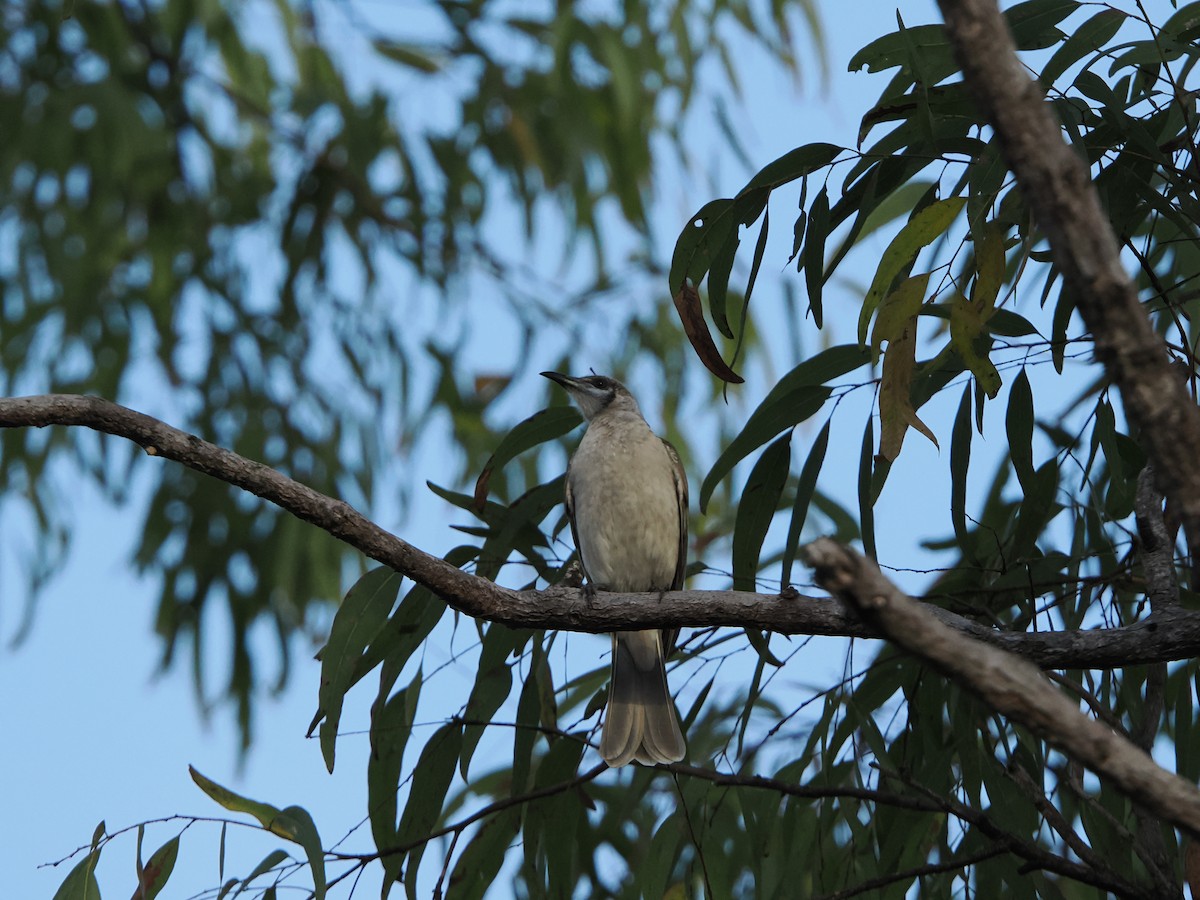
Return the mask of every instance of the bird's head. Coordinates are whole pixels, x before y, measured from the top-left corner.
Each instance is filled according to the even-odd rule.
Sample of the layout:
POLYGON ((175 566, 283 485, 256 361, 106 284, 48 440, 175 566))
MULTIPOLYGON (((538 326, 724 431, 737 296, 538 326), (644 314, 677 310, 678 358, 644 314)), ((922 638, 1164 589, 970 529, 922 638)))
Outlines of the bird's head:
POLYGON ((622 383, 608 376, 596 375, 576 377, 554 372, 541 372, 542 375, 562 386, 579 408, 586 420, 590 421, 602 412, 625 411, 634 413, 640 416, 640 410, 636 401, 622 383))

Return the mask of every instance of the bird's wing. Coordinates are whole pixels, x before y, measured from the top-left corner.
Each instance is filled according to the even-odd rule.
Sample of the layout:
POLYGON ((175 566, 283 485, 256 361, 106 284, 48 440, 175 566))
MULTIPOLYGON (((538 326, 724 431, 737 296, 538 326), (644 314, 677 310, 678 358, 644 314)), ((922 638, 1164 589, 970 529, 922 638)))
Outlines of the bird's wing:
POLYGON ((682 590, 687 568, 689 498, 687 476, 678 453, 671 443, 665 439, 660 438, 667 451, 672 467, 679 520, 679 539, 677 561, 671 590, 682 590))
POLYGON ((591 584, 591 577, 584 564, 582 552, 576 521, 576 517, 572 487, 571 466, 572 459, 568 466, 564 480, 565 490, 565 505, 573 541, 578 561, 588 583, 591 584))

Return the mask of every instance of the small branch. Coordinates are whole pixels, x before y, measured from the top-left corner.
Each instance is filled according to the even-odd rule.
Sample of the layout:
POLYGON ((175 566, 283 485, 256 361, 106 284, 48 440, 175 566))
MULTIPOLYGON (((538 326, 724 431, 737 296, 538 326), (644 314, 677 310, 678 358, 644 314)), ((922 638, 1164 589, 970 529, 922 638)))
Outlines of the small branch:
POLYGON ((457 835, 479 820, 513 807, 523 805, 560 794, 593 780, 610 767, 602 762, 591 769, 574 777, 524 794, 503 798, 484 807, 456 822, 444 826, 403 845, 381 849, 374 853, 360 854, 326 854, 338 859, 367 862, 387 856, 406 853, 415 848, 447 835, 457 835))
POLYGON ((969 824, 994 843, 1006 845, 1013 854, 1027 861, 1022 871, 1036 868, 1091 885, 1127 900, 1161 900, 1153 892, 1134 885, 1117 876, 1110 876, 1082 864, 1058 855, 1035 841, 999 827, 986 812, 970 806, 952 797, 944 796, 915 781, 910 775, 900 771, 889 771, 881 768, 881 772, 911 787, 939 806, 943 811, 969 824))
POLYGON ((840 900, 875 891, 888 885, 933 875, 960 871, 968 867, 1009 852, 1010 848, 1002 842, 974 853, 945 862, 928 864, 902 871, 869 879, 852 887, 826 895, 820 900, 840 900))
MULTIPOLYGON (((385 531, 343 501, 328 497, 262 464, 247 459, 151 417, 100 398, 68 395, 0 398, 0 427, 81 426, 130 440, 152 455, 172 460, 261 497, 434 591, 456 610, 470 616, 515 627, 555 629, 594 633, 651 628, 725 626, 758 628, 780 634, 878 638, 884 635, 841 603, 822 598, 727 591, 670 591, 650 604, 645 594, 601 594, 589 604, 577 588, 554 587, 543 591, 515 591, 467 573, 385 531)), ((1200 612, 1173 608, 1142 622, 1120 628, 1036 633, 1000 631, 931 605, 927 611, 945 625, 976 640, 1018 654, 1044 668, 1106 668, 1200 657, 1200 612)))
POLYGON ((889 582, 872 562, 828 539, 819 539, 806 547, 807 560, 816 569, 818 582, 856 609, 894 642, 927 661, 970 690, 1003 715, 1029 728, 1042 738, 1110 781, 1123 793, 1155 815, 1171 822, 1192 836, 1200 835, 1200 789, 1190 782, 1157 766, 1148 754, 1101 723, 1081 713, 1077 704, 1051 685, 1041 673, 1027 661, 953 631, 889 582))
POLYGON ((885 775, 909 786, 917 793, 903 793, 848 786, 824 785, 800 785, 762 776, 720 772, 682 763, 663 767, 676 773, 709 781, 716 785, 762 789, 785 796, 813 800, 837 798, 857 800, 923 812, 939 812, 951 815, 975 828, 997 846, 1026 861, 1027 866, 1058 874, 1124 897, 1151 900, 1152 895, 1142 892, 1119 877, 1106 872, 1098 872, 1084 865, 1064 858, 1032 841, 1001 828, 985 812, 954 799, 941 796, 899 773, 884 771, 885 775))

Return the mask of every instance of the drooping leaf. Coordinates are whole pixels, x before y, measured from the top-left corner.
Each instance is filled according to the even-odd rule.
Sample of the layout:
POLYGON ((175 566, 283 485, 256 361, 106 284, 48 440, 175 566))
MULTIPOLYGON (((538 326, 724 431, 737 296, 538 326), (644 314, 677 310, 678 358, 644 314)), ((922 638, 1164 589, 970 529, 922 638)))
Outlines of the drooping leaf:
POLYGON ((726 364, 715 344, 704 318, 699 294, 690 282, 685 282, 674 296, 674 302, 687 336, 701 362, 716 376, 729 383, 739 384, 744 380, 726 364))
POLYGON ((285 861, 291 859, 290 855, 282 849, 276 849, 263 858, 245 878, 241 880, 241 885, 233 896, 235 898, 254 885, 255 881, 264 874, 271 871, 279 866, 285 861))
POLYGON ((313 900, 324 900, 326 889, 326 877, 324 859, 324 851, 318 831, 310 814, 301 806, 289 806, 280 812, 272 824, 271 832, 294 842, 303 847, 307 856, 314 883, 313 900))
MULTIPOLYGON (((386 900, 400 873, 403 863, 403 854, 385 852, 399 845, 397 825, 398 805, 397 795, 405 750, 414 720, 423 679, 422 673, 418 671, 409 685, 389 698, 385 694, 377 698, 372 709, 370 733, 371 751, 367 767, 367 778, 369 813, 372 834, 376 847, 382 854, 380 861, 384 871, 381 896, 386 900)), ((382 684, 380 689, 389 690, 391 685, 382 684)))
POLYGON ((785 430, 815 414, 832 392, 827 383, 865 364, 870 357, 867 348, 854 345, 842 345, 825 350, 798 366, 780 379, 752 414, 739 434, 721 454, 702 483, 699 498, 700 510, 704 510, 716 486, 738 462, 785 430))
POLYGON ((858 492, 859 515, 862 541, 865 554, 873 560, 877 557, 875 542, 872 487, 874 452, 874 418, 868 416, 861 446, 857 484, 858 492))
POLYGON ((789 431, 767 448, 751 471, 738 504, 732 545, 733 587, 739 591, 755 591, 756 577, 761 550, 787 479, 790 462, 791 432, 789 431))
POLYGON ((462 740, 462 724, 453 720, 438 728, 425 744, 415 767, 408 799, 400 819, 397 834, 397 847, 410 847, 404 881, 408 897, 416 897, 417 881, 416 873, 426 845, 424 841, 439 819, 443 804, 458 763, 462 740))
POLYGON ((365 650, 383 629, 393 608, 403 577, 389 567, 379 566, 365 573, 349 591, 336 612, 321 659, 321 678, 318 692, 319 714, 325 715, 320 727, 320 746, 328 771, 333 772, 336 737, 344 695, 354 681, 354 673, 365 650))
POLYGON ((896 277, 916 259, 917 254, 945 232, 961 210, 966 198, 952 197, 932 203, 913 216, 892 240, 882 256, 863 304, 859 319, 858 339, 861 344, 866 343, 871 318, 884 298, 891 290, 896 277))
POLYGON ((1021 502, 1010 552, 1012 560, 1024 560, 1031 554, 1039 537, 1060 508, 1057 503, 1056 493, 1059 472, 1057 460, 1052 457, 1037 470, 1031 481, 1031 487, 1021 502))
POLYGON ((911 424, 938 446, 937 438, 924 422, 917 416, 911 400, 912 379, 915 367, 916 335, 916 317, 913 316, 898 337, 890 338, 884 359, 879 398, 880 422, 880 456, 887 461, 894 461, 900 452, 906 430, 911 424))
POLYGON ((989 311, 988 319, 994 313, 996 301, 1004 279, 1006 260, 1003 231, 994 223, 986 223, 978 228, 975 238, 975 253, 976 275, 971 296, 972 303, 978 305, 980 309, 989 311))
POLYGON ((740 354, 746 334, 746 325, 750 301, 765 251, 769 228, 769 210, 764 210, 762 224, 751 262, 751 269, 748 277, 746 290, 744 295, 742 309, 733 359, 735 363, 740 354))
POLYGON ((1126 13, 1117 9, 1106 9, 1099 12, 1075 28, 1067 38, 1055 51, 1039 75, 1039 80, 1043 86, 1049 87, 1073 65, 1088 54, 1096 52, 1113 37, 1127 18, 1126 13))
POLYGON ((99 850, 94 849, 70 871, 55 893, 53 900, 101 900, 100 888, 95 875, 95 869, 99 859, 99 850))
POLYGON ((1032 395, 1026 371, 1023 367, 1013 382, 1010 390, 1006 420, 1006 429, 1013 468, 1026 495, 1032 490, 1034 471, 1032 449, 1032 441, 1034 429, 1034 408, 1032 395))
POLYGON ((904 279, 882 302, 872 330, 871 341, 872 364, 877 362, 882 342, 900 339, 904 331, 913 323, 921 309, 930 276, 927 272, 904 279))
POLYGON ((173 871, 177 859, 180 839, 178 834, 161 846, 144 866, 139 866, 138 877, 138 885, 133 895, 133 900, 153 900, 163 889, 173 871))
POLYGON ((272 805, 252 800, 229 790, 205 777, 190 765, 189 772, 194 782, 212 799, 225 808, 235 812, 247 813, 259 821, 261 825, 269 830, 272 823, 279 814, 280 810, 272 805))
POLYGON ((465 722, 459 765, 460 773, 466 779, 472 756, 484 732, 486 725, 509 696, 513 680, 509 657, 528 642, 529 632, 509 628, 503 625, 493 623, 488 625, 482 639, 482 646, 474 684, 468 699, 464 716, 465 722))
POLYGON ((485 893, 494 883, 510 846, 520 833, 521 813, 519 808, 514 807, 484 819, 474 835, 457 860, 450 876, 447 895, 464 900, 482 900, 485 893))
POLYGON ((487 461, 476 482, 474 497, 477 511, 482 512, 487 499, 490 480, 496 470, 501 469, 517 456, 538 445, 558 438, 570 432, 582 422, 582 415, 571 406, 557 406, 540 411, 522 421, 506 434, 487 461))
POLYGON ((813 201, 808 217, 802 261, 805 274, 805 281, 810 311, 816 328, 821 328, 823 324, 822 288, 825 280, 824 263, 825 247, 829 229, 829 203, 827 189, 823 187, 813 201))
POLYGON ((799 475, 788 534, 782 559, 781 585, 785 588, 791 585, 791 572, 801 536, 828 444, 830 421, 826 421, 811 448, 799 475))
POLYGON ((1001 387, 1001 376, 981 345, 991 346, 985 327, 994 307, 969 301, 961 294, 956 293, 952 299, 950 324, 952 345, 974 375, 981 390, 994 400, 1001 387))
POLYGON ((964 389, 952 430, 950 462, 951 478, 951 515, 955 536, 960 550, 969 558, 974 559, 973 543, 969 539, 966 523, 966 507, 967 477, 969 466, 972 436, 971 431, 971 387, 968 383, 964 389))
POLYGON ((810 417, 820 410, 832 392, 828 386, 811 385, 797 387, 786 394, 774 398, 768 407, 766 399, 751 417, 742 431, 723 451, 702 483, 699 500, 701 511, 705 510, 707 503, 720 480, 732 470, 735 465, 763 444, 779 435, 783 431, 810 417))
POLYGON ((829 143, 813 143, 796 148, 763 167, 746 185, 739 194, 739 197, 764 188, 770 190, 810 174, 828 165, 842 152, 842 148, 829 143))

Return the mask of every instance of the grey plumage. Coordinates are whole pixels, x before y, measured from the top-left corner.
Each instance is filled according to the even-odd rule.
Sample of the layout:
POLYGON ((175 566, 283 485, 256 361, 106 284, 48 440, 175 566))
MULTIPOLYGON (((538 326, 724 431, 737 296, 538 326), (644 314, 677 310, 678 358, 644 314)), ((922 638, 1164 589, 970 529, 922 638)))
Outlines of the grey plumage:
MULTIPOLYGON (((660 592, 682 588, 686 566, 688 493, 686 477, 675 449, 649 429, 632 394, 620 383, 603 375, 577 378, 547 371, 542 374, 564 387, 589 421, 587 431, 569 465, 566 482, 566 504, 575 541, 590 587, 617 592, 660 592)), ((650 630, 614 633, 611 683, 600 753, 610 766, 622 766, 633 760, 648 764, 682 760, 686 748, 666 679, 665 660, 673 646, 677 631, 650 630)))

